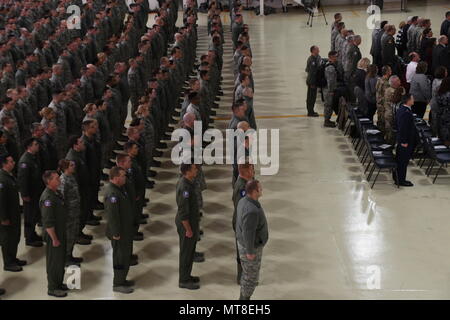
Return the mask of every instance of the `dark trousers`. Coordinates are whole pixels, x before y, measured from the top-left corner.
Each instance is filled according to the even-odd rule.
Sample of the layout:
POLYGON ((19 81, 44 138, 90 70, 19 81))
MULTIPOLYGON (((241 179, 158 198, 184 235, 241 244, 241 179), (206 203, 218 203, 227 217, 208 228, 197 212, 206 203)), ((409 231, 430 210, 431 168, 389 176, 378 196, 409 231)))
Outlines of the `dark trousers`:
POLYGON ((93 212, 95 207, 98 200, 99 186, 100 185, 90 185, 89 188, 89 200, 88 204, 89 208, 87 217, 87 221, 92 220, 94 215, 93 212))
POLYGON ((54 247, 51 238, 47 235, 46 256, 46 264, 48 284, 48 290, 51 291, 60 289, 63 282, 65 270, 66 248, 66 244, 64 239, 59 239, 61 243, 58 247, 54 247))
POLYGON ((234 187, 234 185, 239 175, 238 166, 238 164, 236 163, 232 165, 233 167, 232 183, 232 187, 234 187))
POLYGON ((194 255, 196 247, 196 244, 198 240, 198 232, 193 230, 193 235, 190 239, 185 236, 185 230, 183 225, 177 226, 179 237, 180 242, 179 261, 179 282, 187 282, 190 280, 193 264, 194 255))
POLYGON ((240 256, 239 252, 237 238, 235 241, 236 249, 236 253, 237 271, 237 278, 238 282, 240 282, 242 274, 242 265, 241 263, 240 256))
POLYGON ((24 218, 24 233, 26 241, 32 241, 36 235, 35 228, 36 224, 38 221, 40 213, 38 197, 32 196, 30 202, 23 202, 24 218))
POLYGON ((398 183, 402 183, 406 180, 407 168, 412 152, 412 146, 410 145, 409 144, 407 148, 403 147, 399 144, 398 143, 396 150, 397 172, 398 183))
POLYGON ((371 120, 373 120, 373 116, 374 116, 377 110, 376 105, 377 104, 373 104, 368 102, 367 104, 368 110, 368 112, 367 117, 371 120))
POLYGON ((4 266, 10 266, 16 264, 17 253, 21 235, 21 224, 19 219, 19 222, 8 226, 0 226, 0 241, 2 248, 2 253, 4 266))
POLYGON ((90 199, 91 195, 90 194, 91 190, 90 190, 89 186, 80 186, 79 190, 80 194, 80 205, 81 209, 80 214, 80 233, 82 232, 90 215, 90 199))
POLYGON ((308 114, 310 114, 314 113, 314 108, 317 96, 317 87, 308 86, 307 95, 307 100, 306 102, 307 106, 307 110, 308 114))
POLYGON ((416 114, 417 114, 418 117, 423 118, 426 111, 427 103, 428 102, 419 102, 417 100, 411 108, 413 113, 416 114))
POLYGON ((113 272, 114 270, 113 286, 119 286, 123 285, 129 272, 131 255, 132 255, 132 238, 128 237, 124 237, 121 234, 122 238, 119 240, 111 240, 111 243, 113 251, 113 272))

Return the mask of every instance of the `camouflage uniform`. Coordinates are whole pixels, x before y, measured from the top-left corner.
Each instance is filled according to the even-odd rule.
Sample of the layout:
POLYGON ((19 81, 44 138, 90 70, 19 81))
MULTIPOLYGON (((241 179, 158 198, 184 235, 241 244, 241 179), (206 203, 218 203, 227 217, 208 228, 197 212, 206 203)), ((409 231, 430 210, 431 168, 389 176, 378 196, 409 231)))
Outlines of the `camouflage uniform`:
POLYGON ((258 201, 246 196, 239 201, 237 208, 236 227, 236 236, 239 254, 243 271, 241 279, 241 299, 249 299, 253 293, 258 282, 260 268, 263 249, 268 240, 269 235, 268 230, 267 220, 263 209, 258 201), (248 259, 247 254, 256 255, 253 260, 248 259))
POLYGON ((377 125, 379 129, 383 132, 385 132, 384 105, 385 95, 385 91, 389 86, 389 80, 382 77, 378 79, 376 86, 376 91, 377 113, 377 125))
POLYGON ((390 144, 394 144, 395 142, 394 124, 394 120, 395 110, 394 111, 395 104, 394 100, 396 91, 398 90, 402 90, 404 95, 405 91, 404 88, 400 87, 401 88, 397 89, 390 87, 385 90, 384 99, 384 113, 385 137, 386 141, 390 144))
POLYGON ((337 74, 336 65, 334 64, 327 64, 326 68, 325 69, 325 77, 327 81, 327 89, 326 100, 324 106, 324 114, 325 120, 330 120, 333 112, 332 108, 333 104, 334 93, 337 88, 337 74))
POLYGON ((345 75, 345 81, 349 81, 356 70, 357 69, 357 65, 362 56, 360 50, 358 46, 354 44, 349 44, 347 48, 346 54, 344 58, 343 59, 343 64, 345 75))
POLYGON ((59 189, 59 191, 63 194, 65 202, 67 206, 66 229, 66 255, 70 258, 72 255, 73 248, 79 235, 80 230, 80 219, 81 205, 77 182, 74 176, 68 176, 63 173, 60 177, 61 183, 59 189))

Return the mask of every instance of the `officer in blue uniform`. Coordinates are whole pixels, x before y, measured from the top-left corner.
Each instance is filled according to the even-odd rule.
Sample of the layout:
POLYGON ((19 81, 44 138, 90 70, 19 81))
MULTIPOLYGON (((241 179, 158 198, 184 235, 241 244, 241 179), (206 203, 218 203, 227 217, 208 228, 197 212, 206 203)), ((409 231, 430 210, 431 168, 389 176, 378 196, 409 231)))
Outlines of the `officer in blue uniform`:
POLYGON ((406 180, 407 167, 413 151, 414 149, 414 140, 415 136, 413 131, 414 129, 414 117, 410 107, 414 104, 414 97, 410 94, 406 94, 402 99, 402 106, 398 110, 396 114, 397 136, 396 158, 397 162, 397 181, 400 186, 410 187, 414 185, 410 181, 406 180))

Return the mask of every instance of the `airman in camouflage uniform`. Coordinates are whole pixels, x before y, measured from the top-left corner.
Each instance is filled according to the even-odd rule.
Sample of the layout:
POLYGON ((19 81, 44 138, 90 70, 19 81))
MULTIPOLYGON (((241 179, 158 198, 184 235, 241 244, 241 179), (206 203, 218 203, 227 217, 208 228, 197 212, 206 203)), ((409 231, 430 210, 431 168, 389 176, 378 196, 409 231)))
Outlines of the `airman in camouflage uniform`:
POLYGON ((389 80, 390 87, 385 90, 384 103, 384 121, 385 129, 384 127, 385 138, 388 143, 393 145, 395 142, 394 123, 395 109, 394 111, 395 106, 400 100, 401 96, 405 94, 405 89, 401 85, 400 79, 396 76, 391 76, 389 80))
POLYGON ((385 98, 385 92, 389 85, 389 78, 391 74, 391 67, 383 67, 382 74, 383 72, 383 76, 379 78, 376 85, 377 119, 377 127, 383 132, 385 132, 385 118, 384 120, 385 112, 385 108, 384 110, 385 104, 384 102, 385 98))
POLYGON ((325 77, 327 81, 327 87, 326 100, 324 106, 324 118, 325 116, 324 125, 327 127, 335 127, 335 123, 330 120, 333 112, 333 102, 335 91, 337 88, 338 73, 337 66, 337 53, 334 51, 330 51, 329 56, 329 61, 325 68, 325 77))

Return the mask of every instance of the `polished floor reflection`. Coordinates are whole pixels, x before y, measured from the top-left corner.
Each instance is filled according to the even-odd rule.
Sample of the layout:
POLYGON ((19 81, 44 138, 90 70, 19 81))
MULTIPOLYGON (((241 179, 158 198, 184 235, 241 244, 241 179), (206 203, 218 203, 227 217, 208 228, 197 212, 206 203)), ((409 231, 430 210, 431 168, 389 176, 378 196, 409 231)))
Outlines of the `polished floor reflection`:
MULTIPOLYGON (((365 179, 362 168, 348 140, 336 129, 323 129, 323 118, 313 119, 304 117, 306 110, 305 65, 310 45, 315 44, 321 48, 322 57, 328 51, 330 26, 326 26, 321 18, 315 20, 313 28, 306 27, 307 16, 300 10, 292 10, 288 13, 259 17, 247 11, 244 19, 250 26, 251 43, 254 55, 253 66, 256 90, 254 104, 259 128, 280 129, 280 169, 276 176, 259 176, 265 190, 261 202, 268 217, 270 238, 264 252, 261 279, 254 295, 254 299, 450 299, 450 255, 448 251, 450 216, 450 174, 443 174, 434 185, 417 166, 411 166, 408 173, 416 187, 396 189, 387 175, 382 175, 372 191, 365 179), (278 115, 293 116, 280 118, 272 117, 278 115)), ((95 238, 91 246, 77 248, 77 253, 85 258, 82 268, 81 290, 70 291, 68 299, 238 299, 240 289, 235 283, 234 239, 231 224, 232 209, 231 192, 231 168, 224 165, 204 167, 209 189, 204 194, 205 203, 203 225, 205 234, 197 247, 206 254, 206 262, 194 265, 194 274, 201 277, 201 290, 187 291, 178 288, 178 239, 174 223, 176 208, 174 192, 178 168, 171 163, 167 151, 157 178, 157 185, 149 194, 151 201, 148 211, 151 216, 149 224, 142 227, 146 240, 135 243, 135 252, 139 255, 140 265, 131 268, 130 278, 137 281, 135 293, 128 295, 112 293, 111 248, 104 235, 105 224, 89 229, 95 238)), ((9 290, 4 299, 47 299, 44 248, 25 249, 22 242, 19 256, 30 263, 23 272, 17 274, 0 272, 0 286, 9 290)), ((410 2, 410 11, 406 15, 389 3, 383 17, 395 24, 408 15, 419 15, 431 18, 437 33, 445 11, 450 9, 448 2, 410 2)), ((342 12, 347 25, 363 36, 362 56, 368 56, 370 33, 366 26, 367 15, 363 6, 325 8, 329 21, 336 10, 342 12)), ((224 95, 217 117, 229 117, 232 97, 231 51, 229 46, 225 49, 224 95)), ((215 126, 223 130, 229 122, 217 119, 215 126)), ((200 41, 199 52, 208 48, 204 37, 200 41)), ((228 27, 229 15, 224 13, 224 25, 228 27)), ((318 101, 317 111, 323 111, 323 105, 318 101)), ((200 24, 206 22, 202 14, 200 24)))

